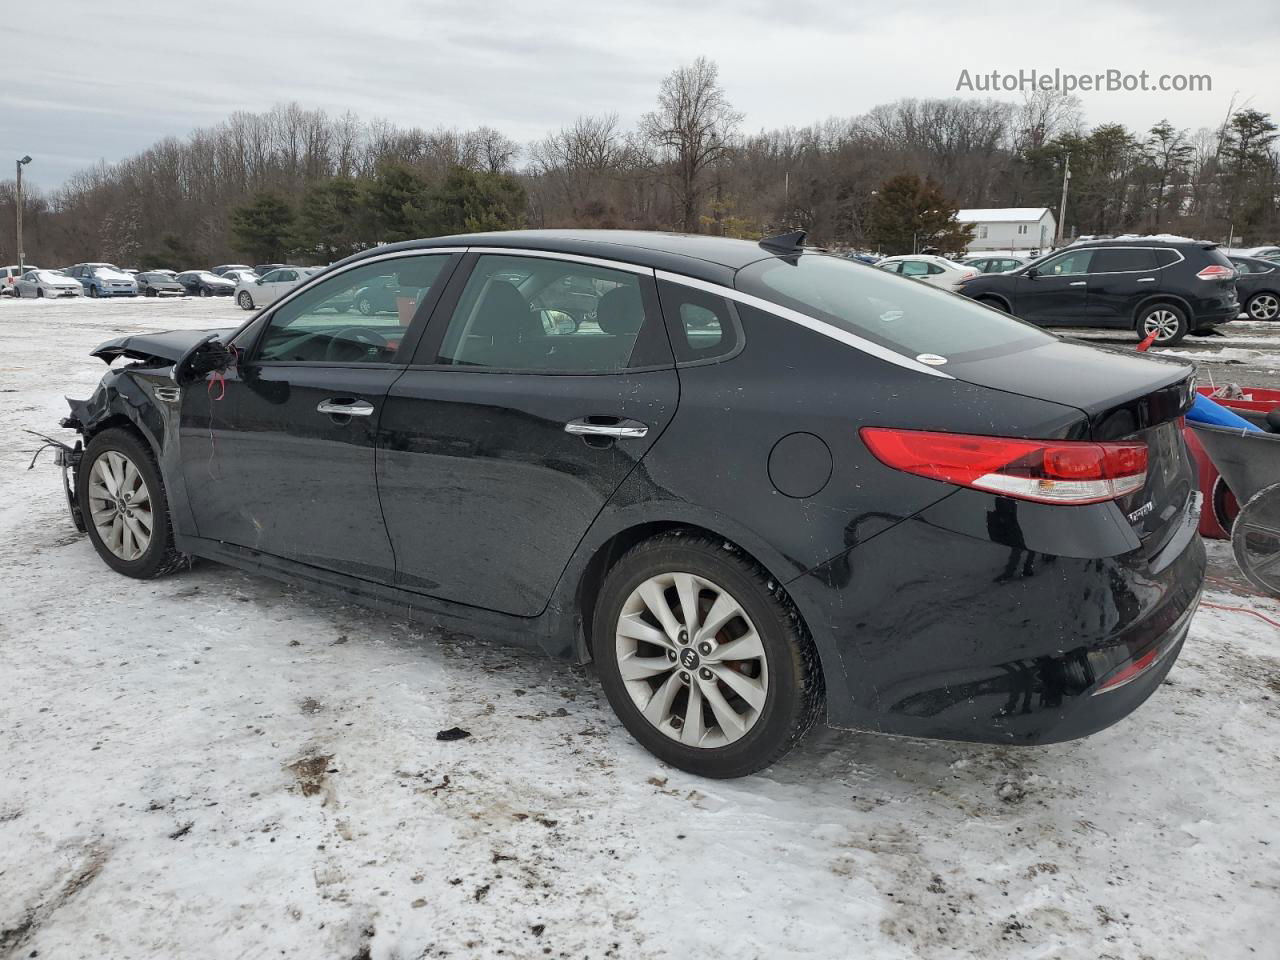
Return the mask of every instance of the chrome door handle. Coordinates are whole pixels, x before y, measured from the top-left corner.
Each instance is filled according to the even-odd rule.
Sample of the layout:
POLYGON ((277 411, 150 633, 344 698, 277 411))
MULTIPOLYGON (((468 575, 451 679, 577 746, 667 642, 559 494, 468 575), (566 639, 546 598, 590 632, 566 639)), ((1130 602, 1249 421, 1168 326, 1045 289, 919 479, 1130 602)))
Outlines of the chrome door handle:
POLYGON ((632 420, 620 420, 616 423, 594 423, 584 419, 578 419, 564 424, 564 431, 570 434, 584 436, 598 436, 620 438, 643 438, 647 435, 648 427, 643 423, 632 420))
POLYGON ((1156 282, 1156 278, 1152 277, 1148 277, 1144 278, 1140 278, 1135 282, 1144 283, 1149 283, 1156 282))
POLYGON ((1070 281, 1069 286, 1086 286, 1088 282, 1084 281, 1076 281, 1071 283, 1070 281))
POLYGON ((318 412, 331 415, 342 416, 371 416, 374 412, 374 406, 366 401, 349 398, 333 398, 320 402, 316 408, 318 412))

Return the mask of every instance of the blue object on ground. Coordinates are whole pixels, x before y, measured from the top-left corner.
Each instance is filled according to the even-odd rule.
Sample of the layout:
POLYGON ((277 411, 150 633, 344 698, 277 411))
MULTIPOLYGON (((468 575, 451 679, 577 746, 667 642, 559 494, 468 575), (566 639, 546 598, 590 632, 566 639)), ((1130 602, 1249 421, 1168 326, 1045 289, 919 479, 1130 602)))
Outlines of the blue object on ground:
POLYGON ((1192 407, 1186 414, 1186 419, 1209 424, 1260 432, 1264 432, 1261 428, 1227 408, 1215 402, 1202 394, 1197 393, 1192 407))

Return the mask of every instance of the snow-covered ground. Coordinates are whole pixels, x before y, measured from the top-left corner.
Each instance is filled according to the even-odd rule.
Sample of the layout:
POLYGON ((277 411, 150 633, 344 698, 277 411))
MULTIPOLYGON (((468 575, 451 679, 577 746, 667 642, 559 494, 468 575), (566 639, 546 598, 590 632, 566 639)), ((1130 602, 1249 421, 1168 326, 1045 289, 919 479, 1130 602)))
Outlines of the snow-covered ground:
POLYGON ((1229 553, 1214 544, 1214 577, 1181 659, 1157 696, 1126 722, 1085 741, 1037 749, 986 748, 819 730, 782 764, 741 782, 705 782, 664 767, 636 746, 614 721, 592 674, 460 635, 430 636, 415 626, 211 564, 143 585, 114 575, 70 525, 54 468, 25 469, 36 442, 21 429, 54 430, 67 394, 85 396, 104 368, 86 350, 113 334, 143 328, 234 325, 245 316, 227 301, 0 302, 0 844, 0 958, 150 958, 689 957, 1275 958, 1280 922, 1280 604, 1248 594, 1230 574, 1229 553), (438 742, 436 732, 459 725, 472 737, 438 742))

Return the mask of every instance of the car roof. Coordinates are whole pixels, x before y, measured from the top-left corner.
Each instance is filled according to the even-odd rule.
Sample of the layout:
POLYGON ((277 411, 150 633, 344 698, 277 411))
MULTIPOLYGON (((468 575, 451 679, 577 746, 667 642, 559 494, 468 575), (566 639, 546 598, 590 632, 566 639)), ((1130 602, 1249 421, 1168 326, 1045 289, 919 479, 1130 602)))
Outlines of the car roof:
POLYGON ((1192 238, 1167 235, 1140 236, 1136 235, 1124 235, 1108 238, 1095 238, 1074 242, 1052 252, 1056 253, 1071 249, 1090 248, 1115 245, 1126 246, 1160 247, 1175 248, 1193 246, 1205 249, 1212 249, 1218 246, 1217 242, 1206 240, 1197 240, 1192 238))
POLYGON ((340 263, 347 264, 375 255, 406 250, 469 246, 552 252, 609 259, 692 276, 722 284, 730 284, 736 270, 756 261, 772 258, 774 254, 754 242, 723 237, 647 231, 612 230, 548 229, 476 233, 407 241, 364 251, 340 263))

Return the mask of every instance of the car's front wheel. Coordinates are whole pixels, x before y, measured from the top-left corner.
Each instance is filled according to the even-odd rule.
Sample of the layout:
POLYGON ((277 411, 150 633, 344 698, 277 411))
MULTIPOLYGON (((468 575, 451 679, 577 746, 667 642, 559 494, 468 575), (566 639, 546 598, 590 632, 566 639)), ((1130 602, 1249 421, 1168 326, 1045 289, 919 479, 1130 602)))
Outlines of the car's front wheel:
POLYGON ((90 539, 102 559, 117 572, 140 579, 148 579, 174 571, 186 564, 187 560, 175 547, 164 485, 152 452, 136 435, 125 429, 113 428, 96 435, 87 445, 77 472, 77 496, 90 539))
POLYGON ((1136 326, 1139 336, 1143 339, 1155 335, 1154 343, 1164 346, 1177 344, 1182 341, 1189 331, 1186 314, 1178 307, 1165 303, 1157 303, 1142 310, 1138 316, 1136 326))
POLYGON ((375 307, 371 299, 367 296, 362 296, 357 300, 356 305, 357 311, 363 315, 372 315, 375 311, 375 307))
POLYGON ((1247 303, 1246 312, 1252 320, 1271 321, 1280 316, 1280 297, 1270 292, 1260 292, 1252 297, 1247 303))
POLYGON ((42 298, 45 296, 44 292, 42 288, 37 288, 35 294, 36 299, 42 298))
POLYGON ((609 572, 597 603, 593 625, 594 656, 606 695, 625 726, 646 749, 673 766, 703 776, 724 778, 748 775, 775 762, 797 743, 818 717, 825 689, 814 645, 797 613, 767 573, 723 541, 673 532, 642 543, 628 551, 609 572))
POLYGON ((100 295, 97 286, 91 286, 88 288, 89 296, 92 298, 96 298, 100 295))
POLYGON ((238 305, 246 311, 254 309, 254 303, 252 297, 248 291, 243 291, 238 294, 237 299, 238 305))
POLYGON ((208 297, 212 295, 210 288, 206 287, 201 287, 199 290, 199 295, 202 297, 208 297))

